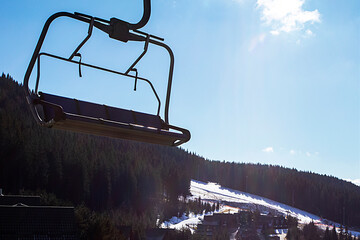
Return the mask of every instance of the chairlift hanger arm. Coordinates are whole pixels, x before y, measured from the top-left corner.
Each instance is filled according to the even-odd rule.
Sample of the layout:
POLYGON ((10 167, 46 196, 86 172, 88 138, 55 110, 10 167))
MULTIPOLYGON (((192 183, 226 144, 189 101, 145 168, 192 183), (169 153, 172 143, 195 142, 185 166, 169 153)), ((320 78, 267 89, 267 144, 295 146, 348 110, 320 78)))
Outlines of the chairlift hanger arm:
MULTIPOLYGON (((144 0, 143 3, 143 15, 139 22, 134 24, 119 20, 120 19, 113 18, 111 19, 115 19, 127 24, 128 28, 131 30, 136 30, 141 28, 145 26, 149 20, 151 11, 151 7, 150 0, 144 0)), ((95 17, 94 19, 98 21, 99 22, 110 24, 111 21, 95 17)), ((89 15, 84 14, 76 12, 75 12, 76 15, 78 15, 89 18, 93 18, 89 15)))

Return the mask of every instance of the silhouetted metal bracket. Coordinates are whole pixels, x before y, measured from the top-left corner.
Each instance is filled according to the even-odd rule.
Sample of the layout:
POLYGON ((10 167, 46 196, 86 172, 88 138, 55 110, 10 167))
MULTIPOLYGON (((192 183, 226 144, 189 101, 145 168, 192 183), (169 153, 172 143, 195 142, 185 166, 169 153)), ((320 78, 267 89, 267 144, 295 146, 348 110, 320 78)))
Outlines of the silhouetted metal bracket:
POLYGON ((79 57, 79 77, 82 77, 81 69, 81 65, 82 55, 80 53, 76 53, 75 56, 79 57))
MULTIPOLYGON (((69 58, 69 60, 72 60, 73 57, 76 56, 81 47, 85 44, 90 37, 91 37, 94 24, 94 20, 96 20, 92 17, 89 25, 88 34, 85 39, 84 39, 74 51, 69 58)), ((81 59, 81 55, 80 53, 80 57, 81 59)))
MULTIPOLYGON (((144 50, 140 55, 128 69, 125 73, 126 74, 127 74, 131 71, 132 71, 135 66, 141 59, 146 53, 148 49, 149 42, 150 36, 148 33, 146 36, 145 46, 144 44, 144 50)), ((136 72, 137 74, 137 71, 136 72)))
POLYGON ((134 71, 135 73, 135 78, 134 87, 134 91, 136 91, 137 82, 138 78, 138 72, 136 68, 131 68, 130 72, 131 71, 134 71))

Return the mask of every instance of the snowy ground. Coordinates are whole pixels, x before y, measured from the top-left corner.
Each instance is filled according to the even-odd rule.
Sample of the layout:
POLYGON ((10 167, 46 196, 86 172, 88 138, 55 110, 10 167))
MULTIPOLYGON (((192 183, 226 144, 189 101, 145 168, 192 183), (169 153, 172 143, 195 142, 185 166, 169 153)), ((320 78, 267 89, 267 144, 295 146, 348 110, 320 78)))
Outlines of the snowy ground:
MULTIPOLYGON (((301 224, 306 224, 312 221, 318 226, 324 229, 328 226, 333 225, 339 226, 339 224, 320 218, 320 217, 302 210, 255 195, 243 192, 222 187, 215 183, 205 183, 200 181, 192 180, 191 183, 190 190, 193 199, 201 197, 205 201, 216 202, 218 201, 232 203, 234 204, 222 204, 219 212, 234 213, 242 208, 238 206, 260 206, 266 209, 272 210, 284 215, 290 215, 297 218, 301 224)), ((171 228, 175 229, 188 228, 193 232, 195 226, 203 220, 204 214, 198 215, 191 214, 188 216, 183 215, 180 219, 175 217, 166 222, 162 223, 162 228, 171 228)), ((354 236, 360 235, 360 232, 351 231, 354 236)), ((282 236, 287 235, 282 232, 282 236)))
POLYGON ((287 205, 276 202, 266 198, 260 197, 256 195, 251 194, 239 191, 221 187, 220 185, 213 183, 206 183, 198 181, 192 180, 191 185, 190 191, 192 195, 196 197, 200 197, 203 199, 211 199, 223 201, 242 203, 247 203, 254 204, 266 207, 274 210, 285 215, 290 215, 297 218, 300 223, 308 223, 313 220, 315 224, 316 223, 320 223, 321 221, 320 217, 314 215, 298 209, 291 207, 287 205))
POLYGON ((190 229, 191 232, 194 233, 194 229, 198 223, 199 224, 203 219, 204 218, 204 214, 195 215, 193 214, 189 214, 189 216, 185 216, 184 214, 181 218, 174 217, 167 221, 161 224, 161 228, 168 228, 180 230, 184 228, 186 228, 190 229))

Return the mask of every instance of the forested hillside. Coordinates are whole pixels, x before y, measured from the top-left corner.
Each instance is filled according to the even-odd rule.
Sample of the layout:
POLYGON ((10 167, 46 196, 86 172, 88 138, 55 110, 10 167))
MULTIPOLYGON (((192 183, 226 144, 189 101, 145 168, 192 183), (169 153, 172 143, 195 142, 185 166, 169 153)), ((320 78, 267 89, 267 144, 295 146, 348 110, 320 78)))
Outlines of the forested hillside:
MULTIPOLYGON (((275 166, 244 164, 210 161, 181 149, 93 136, 37 127, 26 104, 22 87, 9 76, 3 74, 0 79, 0 187, 7 193, 15 194, 25 190, 36 191, 40 190, 55 194, 57 198, 69 201, 76 205, 83 203, 91 209, 99 212, 109 209, 124 208, 138 217, 146 216, 149 226, 155 226, 155 221, 158 214, 166 214, 165 203, 176 206, 178 197, 189 193, 190 178, 206 181, 214 181, 231 188, 263 196, 293 206, 346 225, 360 227, 360 188, 350 183, 332 177, 275 166)), ((338 164, 346 164, 346 159, 341 159, 338 164)), ((128 224, 132 224, 130 219, 128 224)))
POLYGON ((209 179, 222 185, 231 188, 262 196, 309 212, 345 225, 355 226, 360 227, 360 187, 353 184, 336 178, 308 172, 304 172, 277 166, 227 163, 225 162, 205 162, 202 166, 202 170, 197 179, 204 181, 209 179))
MULTIPOLYGON (((192 164, 184 164, 194 158, 199 158, 180 149, 100 137, 42 128, 37 126, 25 101, 23 88, 16 83, 8 76, 3 75, 0 80, 0 186, 6 194, 16 194, 23 190, 37 192, 41 190, 55 194, 57 198, 69 201, 76 205, 84 203, 89 208, 100 212, 109 209, 121 208, 126 210, 129 215, 136 215, 132 221, 139 221, 138 217, 146 218, 145 222, 152 222, 146 226, 154 227, 158 213, 163 211, 162 201, 173 202, 175 206, 178 196, 188 194, 191 175, 190 168, 192 164)), ((132 220, 124 219, 125 223, 132 220)))

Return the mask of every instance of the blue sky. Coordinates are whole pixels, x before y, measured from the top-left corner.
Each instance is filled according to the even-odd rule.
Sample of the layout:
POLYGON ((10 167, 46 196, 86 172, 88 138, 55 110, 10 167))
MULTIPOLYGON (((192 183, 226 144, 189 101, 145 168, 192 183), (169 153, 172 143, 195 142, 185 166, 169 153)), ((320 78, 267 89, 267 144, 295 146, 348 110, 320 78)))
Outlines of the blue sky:
MULTIPOLYGON (((170 123, 187 128, 192 132, 192 139, 182 147, 212 160, 273 164, 330 175, 345 179, 360 179, 360 46, 360 1, 290 0, 153 0, 150 22, 142 30, 164 38, 175 54, 175 67, 172 97, 170 103, 170 123)), ((0 40, 0 71, 11 74, 17 81, 22 82, 29 61, 44 23, 51 14, 59 11, 80 12, 107 19, 114 17, 136 23, 142 14, 142 0, 114 1, 39 1, 1 1, 0 28, 2 32, 0 40)), ((133 82, 89 69, 83 69, 83 78, 78 78, 77 67, 45 58, 42 63, 40 89, 47 92, 147 112, 156 113, 156 103, 147 86, 139 83, 137 92, 132 92, 133 82)), ((93 36, 81 50, 83 61, 124 71, 141 52, 144 46, 140 43, 124 44, 110 39, 99 31, 95 30, 93 36)), ((86 34, 88 25, 65 19, 60 19, 53 24, 42 50, 68 57, 86 34)), ((164 99, 167 79, 168 57, 165 51, 151 45, 148 53, 137 66, 141 76, 147 77, 154 82, 160 96, 164 99)))

